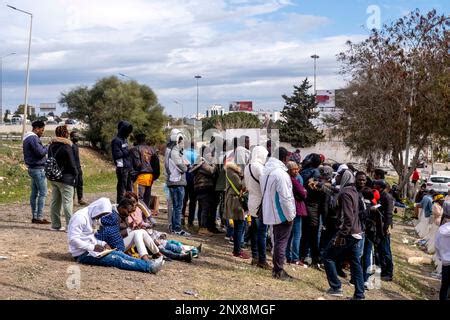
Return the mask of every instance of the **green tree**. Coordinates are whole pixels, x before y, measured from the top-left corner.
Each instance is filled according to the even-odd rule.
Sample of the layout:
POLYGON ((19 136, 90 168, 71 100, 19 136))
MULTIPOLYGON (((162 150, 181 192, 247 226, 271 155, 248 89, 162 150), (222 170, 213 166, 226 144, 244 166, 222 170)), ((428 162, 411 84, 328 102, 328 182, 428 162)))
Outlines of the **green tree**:
POLYGON ((294 86, 293 96, 281 95, 285 101, 285 105, 280 115, 285 119, 278 121, 278 126, 280 130, 280 137, 281 141, 290 143, 295 147, 308 147, 314 145, 324 137, 323 133, 314 126, 311 122, 311 120, 318 117, 318 112, 316 111, 317 105, 314 94, 309 94, 308 91, 311 87, 311 86, 306 78, 299 86, 294 86))
POLYGON ((261 128, 261 123, 256 115, 250 113, 242 112, 233 112, 223 115, 218 115, 208 118, 204 118, 202 121, 202 133, 210 129, 216 129, 222 131, 228 129, 253 128, 261 128))
POLYGON ((434 9, 423 16, 418 9, 389 25, 385 25, 379 30, 372 30, 368 39, 356 44, 348 42, 348 49, 337 56, 342 65, 342 74, 351 79, 341 98, 341 115, 325 120, 334 127, 333 131, 343 137, 345 143, 352 151, 354 155, 368 159, 382 158, 389 159, 399 176, 399 188, 403 189, 417 164, 421 152, 433 135, 450 137, 450 123, 447 116, 450 112, 449 96, 450 92, 449 71, 449 57, 447 52, 446 29, 450 21, 448 16, 438 15, 434 9), (415 150, 409 170, 405 173, 405 152, 409 135, 411 145, 415 150), (411 127, 407 124, 410 115, 411 127))
POLYGON ((145 85, 141 85, 135 81, 122 82, 117 77, 113 76, 98 80, 91 89, 82 85, 66 93, 62 93, 59 102, 67 107, 67 112, 69 116, 82 121, 89 125, 85 133, 86 139, 90 141, 93 145, 100 145, 101 150, 109 150, 110 146, 110 141, 117 132, 117 123, 121 120, 126 120, 133 124, 134 133, 146 133, 148 139, 156 143, 164 142, 165 137, 163 131, 163 126, 166 120, 163 107, 159 104, 156 96, 152 89, 145 85))

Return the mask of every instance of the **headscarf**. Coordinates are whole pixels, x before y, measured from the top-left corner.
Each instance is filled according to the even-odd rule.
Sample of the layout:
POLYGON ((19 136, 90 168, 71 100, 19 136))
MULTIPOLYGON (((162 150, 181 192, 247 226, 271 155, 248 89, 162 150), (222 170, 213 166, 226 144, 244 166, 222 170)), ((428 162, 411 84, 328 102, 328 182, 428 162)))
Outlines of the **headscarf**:
POLYGON ((293 161, 289 161, 287 164, 287 166, 288 170, 295 169, 295 168, 299 168, 298 164, 297 163, 293 161))
POLYGON ((348 170, 345 170, 343 174, 342 175, 340 186, 341 186, 341 190, 345 187, 351 184, 354 184, 355 182, 355 178, 353 174, 348 170))
POLYGON ((327 180, 331 180, 332 178, 333 172, 333 168, 330 166, 329 166, 326 165, 319 168, 320 174, 321 176, 327 180))

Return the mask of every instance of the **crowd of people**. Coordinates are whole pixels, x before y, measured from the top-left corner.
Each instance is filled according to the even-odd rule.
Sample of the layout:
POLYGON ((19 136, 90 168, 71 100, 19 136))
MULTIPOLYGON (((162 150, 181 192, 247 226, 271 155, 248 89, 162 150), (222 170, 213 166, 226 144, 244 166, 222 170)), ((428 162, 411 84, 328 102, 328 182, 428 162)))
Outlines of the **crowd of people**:
MULTIPOLYGON (((394 265, 391 250, 390 233, 393 226, 393 212, 397 196, 385 178, 386 171, 376 169, 372 177, 348 164, 328 164, 324 155, 313 153, 302 159, 299 149, 292 153, 270 141, 262 145, 251 145, 249 136, 235 137, 229 141, 220 135, 214 135, 208 143, 197 149, 194 141, 188 141, 180 130, 172 129, 164 154, 165 191, 167 196, 169 233, 162 233, 154 229, 154 214, 151 191, 155 181, 160 178, 160 162, 158 151, 147 143, 145 133, 134 134, 134 146, 129 147, 128 140, 134 128, 128 121, 119 121, 117 134, 111 142, 112 156, 116 167, 117 185, 116 205, 106 198, 101 198, 72 214, 74 191, 77 190, 79 203, 83 203, 81 169, 75 135, 69 133, 66 126, 59 126, 49 147, 44 147, 40 140, 45 127, 38 121, 33 123, 33 131, 24 137, 24 155, 32 182, 31 205, 34 223, 49 223, 43 216, 42 210, 45 202, 47 177, 52 185, 51 230, 63 230, 60 219, 61 208, 65 215, 70 253, 80 263, 118 267, 124 269, 157 273, 166 259, 190 262, 201 253, 201 247, 192 247, 168 238, 170 234, 189 238, 193 232, 202 237, 225 234, 225 239, 233 244, 232 255, 240 259, 250 259, 255 267, 272 270, 272 278, 290 281, 294 278, 285 270, 285 263, 324 271, 330 287, 326 293, 335 296, 343 296, 341 278, 347 278, 346 267, 350 268, 350 282, 355 288, 353 299, 365 299, 365 290, 375 289, 373 282, 375 270, 380 270, 381 281, 393 281, 394 265), (50 160, 55 160, 62 172, 57 178, 49 174, 50 160), (266 259, 269 251, 272 255, 272 264, 266 259), (249 243, 251 250, 248 254, 244 247, 249 243)), ((448 203, 437 194, 431 199, 422 188, 416 201, 421 212, 417 230, 424 239, 430 253, 436 252, 436 259, 442 266, 442 281, 448 283, 448 240, 443 240, 449 229, 445 219, 448 203), (444 235, 433 239, 442 231, 444 235)))

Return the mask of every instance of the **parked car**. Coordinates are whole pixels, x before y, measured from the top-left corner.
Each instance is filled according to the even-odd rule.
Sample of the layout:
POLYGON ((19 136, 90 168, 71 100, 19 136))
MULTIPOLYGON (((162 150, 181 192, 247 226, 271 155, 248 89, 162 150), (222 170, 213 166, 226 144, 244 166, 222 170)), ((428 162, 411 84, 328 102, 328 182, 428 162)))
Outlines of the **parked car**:
POLYGON ((435 175, 431 175, 427 182, 427 186, 426 189, 429 190, 433 190, 439 193, 446 194, 447 194, 450 189, 450 178, 449 176, 435 175))
POLYGON ((65 124, 69 124, 74 125, 76 124, 76 121, 72 119, 67 119, 65 122, 65 124))

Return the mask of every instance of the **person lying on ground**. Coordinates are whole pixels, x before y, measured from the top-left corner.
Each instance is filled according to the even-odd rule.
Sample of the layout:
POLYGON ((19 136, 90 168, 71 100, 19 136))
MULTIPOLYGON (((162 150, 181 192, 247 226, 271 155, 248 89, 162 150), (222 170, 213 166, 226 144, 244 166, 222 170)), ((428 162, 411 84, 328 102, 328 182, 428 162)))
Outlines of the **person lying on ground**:
POLYGON ((109 198, 100 198, 92 203, 88 206, 77 211, 70 220, 68 227, 68 240, 69 252, 76 261, 82 264, 110 267, 115 267, 120 269, 144 272, 148 272, 156 274, 162 267, 164 262, 162 257, 152 261, 145 261, 140 259, 136 259, 127 255, 120 251, 112 251, 108 254, 102 256, 100 253, 112 248, 104 241, 97 239, 94 234, 94 225, 96 221, 112 213, 112 206, 109 198))

